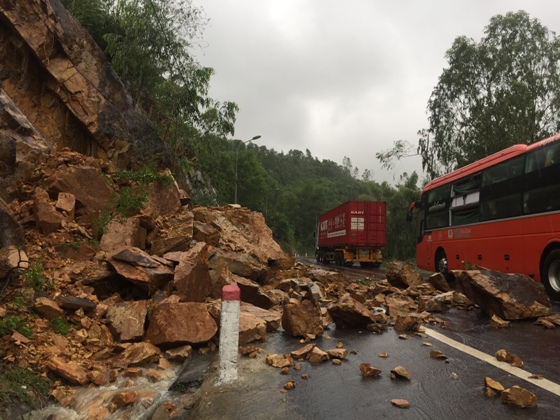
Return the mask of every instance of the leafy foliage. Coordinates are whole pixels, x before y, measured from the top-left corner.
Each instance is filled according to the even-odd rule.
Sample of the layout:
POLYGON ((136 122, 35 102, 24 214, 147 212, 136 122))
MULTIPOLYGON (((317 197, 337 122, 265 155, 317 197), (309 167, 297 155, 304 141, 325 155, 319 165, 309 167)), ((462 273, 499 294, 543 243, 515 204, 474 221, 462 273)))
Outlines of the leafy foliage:
POLYGON ((23 277, 27 282, 29 287, 39 292, 43 292, 48 289, 52 287, 52 281, 45 275, 44 270, 41 259, 39 259, 33 263, 26 269, 23 272, 23 277))
POLYGON ((560 39, 535 19, 531 19, 525 11, 494 16, 485 30, 485 36, 478 42, 463 36, 456 38, 446 55, 449 65, 442 73, 428 103, 430 129, 420 131, 419 151, 423 159, 423 166, 433 178, 518 143, 531 143, 560 131, 560 39))
POLYGON ((33 330, 31 326, 24 320, 17 316, 10 316, 0 321, 0 336, 3 336, 9 334, 14 330, 19 332, 21 334, 30 339, 32 338, 33 330))
POLYGON ((67 336, 69 332, 70 326, 64 319, 62 316, 57 316, 51 320, 51 325, 55 333, 65 336, 67 336))

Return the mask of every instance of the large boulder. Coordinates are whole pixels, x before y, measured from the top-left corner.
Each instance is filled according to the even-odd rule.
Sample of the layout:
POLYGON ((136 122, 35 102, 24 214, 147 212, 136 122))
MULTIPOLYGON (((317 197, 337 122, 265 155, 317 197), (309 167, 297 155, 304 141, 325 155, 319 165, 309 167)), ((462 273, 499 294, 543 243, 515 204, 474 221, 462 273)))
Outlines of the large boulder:
POLYGON ((374 314, 364 305, 353 298, 348 294, 346 294, 337 301, 328 306, 328 312, 335 323, 337 328, 365 328, 367 325, 375 322, 374 314))
POLYGON ((300 336, 305 337, 310 335, 313 336, 322 336, 324 329, 322 322, 320 306, 315 302, 311 300, 305 300, 300 303, 292 303, 285 305, 282 317, 282 328, 289 334, 296 337, 300 336))
POLYGON ((417 286, 423 283, 424 281, 420 273, 414 270, 410 265, 405 262, 397 260, 387 263, 386 272, 387 279, 390 284, 396 287, 406 288, 407 287, 417 286))
POLYGON ((210 293, 212 289, 212 280, 209 273, 208 264, 208 247, 204 242, 199 242, 186 252, 181 255, 179 263, 175 270, 172 285, 178 295, 182 301, 203 302, 210 293))
POLYGON ((143 300, 139 301, 130 301, 118 303, 114 305, 109 306, 105 317, 109 322, 109 327, 117 339, 121 341, 137 341, 143 338, 145 331, 145 322, 147 314, 147 301, 143 300))
POLYGON ((173 273, 171 269, 161 263, 140 249, 133 247, 125 247, 115 251, 108 256, 108 261, 117 273, 129 281, 139 286, 151 294, 159 289, 173 278, 173 273))
POLYGON ((163 302, 155 306, 149 319, 149 326, 146 335, 146 340, 157 346, 164 348, 178 347, 187 344, 202 344, 209 341, 215 335, 218 330, 218 326, 207 310, 206 304, 195 302, 163 302))
POLYGON ((542 288, 526 275, 520 274, 510 274, 489 270, 454 270, 453 274, 457 280, 457 288, 461 292, 490 316, 496 315, 505 320, 515 320, 527 318, 534 318, 551 315, 551 303, 549 297, 542 288))
MULTIPOLYGON (((247 255, 251 257, 253 266, 261 266, 264 271, 258 274, 259 282, 263 283, 269 280, 274 272, 292 267, 295 259, 290 255, 285 253, 273 239, 272 232, 266 223, 262 214, 236 205, 208 209, 197 207, 192 210, 195 215, 195 220, 209 224, 220 231, 219 247, 225 250, 230 250, 234 253, 247 255)), ((234 273, 257 281, 256 276, 238 272, 230 266, 230 270, 234 273)))

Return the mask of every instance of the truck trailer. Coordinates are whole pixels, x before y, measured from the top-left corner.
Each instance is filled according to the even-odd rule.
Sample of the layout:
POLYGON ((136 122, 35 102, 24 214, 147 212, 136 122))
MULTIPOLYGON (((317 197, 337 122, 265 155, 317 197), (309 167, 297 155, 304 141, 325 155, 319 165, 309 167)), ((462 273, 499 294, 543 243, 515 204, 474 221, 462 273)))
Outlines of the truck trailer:
POLYGON ((320 215, 316 237, 316 259, 318 263, 334 263, 340 266, 351 266, 358 261, 362 267, 378 267, 382 261, 382 248, 386 243, 386 203, 375 201, 355 201, 347 202, 320 215))

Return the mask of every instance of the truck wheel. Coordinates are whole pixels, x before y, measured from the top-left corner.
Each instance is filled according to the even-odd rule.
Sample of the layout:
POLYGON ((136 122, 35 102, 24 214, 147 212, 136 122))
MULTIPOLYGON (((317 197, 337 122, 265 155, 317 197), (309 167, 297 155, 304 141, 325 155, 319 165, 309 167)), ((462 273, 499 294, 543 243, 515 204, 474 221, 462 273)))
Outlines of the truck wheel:
POLYGON ((337 252, 336 257, 337 258, 337 262, 336 262, 338 266, 344 266, 344 254, 341 252, 337 252))
POLYGON ((547 292, 552 300, 560 301, 560 249, 555 249, 548 253, 543 263, 541 271, 541 280, 547 292))

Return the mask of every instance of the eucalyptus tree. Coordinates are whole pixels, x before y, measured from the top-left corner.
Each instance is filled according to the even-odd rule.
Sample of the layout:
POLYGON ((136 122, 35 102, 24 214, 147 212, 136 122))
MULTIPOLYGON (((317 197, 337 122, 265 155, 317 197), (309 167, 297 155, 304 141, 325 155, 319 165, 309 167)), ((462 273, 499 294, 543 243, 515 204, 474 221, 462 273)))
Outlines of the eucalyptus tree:
POLYGON ((465 165, 516 143, 531 143, 560 131, 560 39, 537 20, 532 18, 524 11, 493 16, 484 31, 485 35, 479 43, 464 36, 457 37, 446 54, 449 66, 444 69, 428 102, 429 129, 421 130, 418 150, 422 157, 424 169, 433 177, 465 165))

